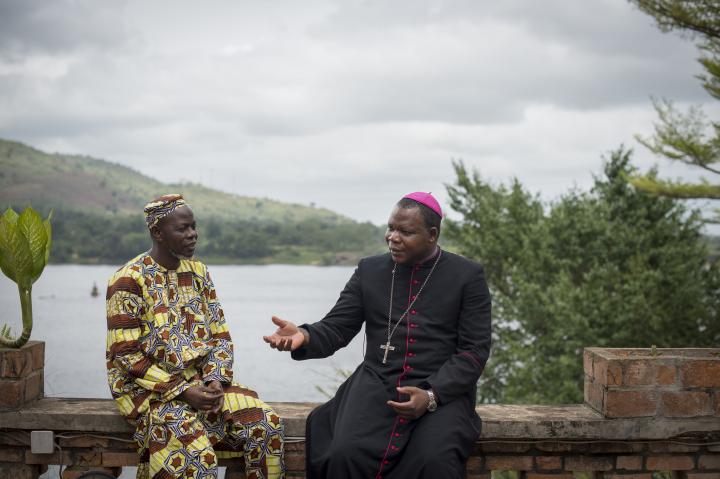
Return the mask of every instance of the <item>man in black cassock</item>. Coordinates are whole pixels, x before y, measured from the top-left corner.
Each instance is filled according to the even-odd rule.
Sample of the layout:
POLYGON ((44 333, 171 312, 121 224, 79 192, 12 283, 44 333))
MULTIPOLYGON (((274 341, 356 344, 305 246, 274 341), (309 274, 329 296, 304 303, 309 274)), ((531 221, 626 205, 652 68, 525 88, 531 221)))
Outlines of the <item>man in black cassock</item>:
POLYGON ((431 194, 418 192, 407 195, 397 203, 389 219, 386 235, 389 253, 362 259, 331 311, 320 322, 298 326, 273 316, 278 331, 263 339, 275 349, 292 352, 292 357, 297 360, 327 357, 348 344, 365 322, 367 344, 364 360, 338 390, 334 398, 311 412, 307 422, 307 477, 311 479, 365 479, 464 478, 466 461, 480 432, 481 422, 475 411, 476 385, 489 356, 491 337, 491 301, 481 265, 463 257, 441 250, 437 243, 442 215, 439 204, 431 194))

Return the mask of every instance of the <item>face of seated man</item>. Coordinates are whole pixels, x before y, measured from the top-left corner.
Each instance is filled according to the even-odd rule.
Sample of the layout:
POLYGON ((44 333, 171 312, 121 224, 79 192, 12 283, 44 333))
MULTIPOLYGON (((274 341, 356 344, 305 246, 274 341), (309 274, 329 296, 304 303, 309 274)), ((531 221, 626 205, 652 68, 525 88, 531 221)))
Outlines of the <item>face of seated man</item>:
POLYGON ((429 229, 419 207, 406 208, 396 205, 390 216, 385 237, 393 261, 400 264, 415 264, 427 259, 435 250, 439 231, 434 226, 429 229))

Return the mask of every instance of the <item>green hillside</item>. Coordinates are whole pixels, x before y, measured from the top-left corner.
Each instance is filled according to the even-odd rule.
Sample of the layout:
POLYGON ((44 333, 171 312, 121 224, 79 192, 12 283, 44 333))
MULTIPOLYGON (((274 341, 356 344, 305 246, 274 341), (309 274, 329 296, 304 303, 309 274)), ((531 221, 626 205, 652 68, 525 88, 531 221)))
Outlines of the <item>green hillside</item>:
POLYGON ((51 258, 51 262, 105 263, 119 264, 151 246, 142 216, 142 207, 148 200, 165 193, 182 193, 195 210, 201 236, 197 255, 206 261, 216 263, 288 263, 311 264, 352 264, 361 256, 378 252, 383 249, 381 228, 369 223, 359 223, 329 210, 259 198, 234 195, 195 184, 165 184, 125 166, 85 156, 46 153, 17 142, 0 140, 0 208, 12 207, 18 210, 31 205, 45 214, 53 210, 54 243, 51 258))
POLYGON ((81 210, 88 213, 115 214, 138 214, 148 200, 168 192, 181 192, 199 216, 213 216, 225 219, 271 221, 293 220, 298 221, 315 218, 330 222, 349 222, 350 220, 329 210, 294 204, 290 204, 264 198, 240 196, 222 192, 196 184, 166 184, 146 176, 128 167, 106 161, 85 156, 46 153, 17 142, 0 140, 0 206, 31 204, 35 207, 45 207, 81 210))

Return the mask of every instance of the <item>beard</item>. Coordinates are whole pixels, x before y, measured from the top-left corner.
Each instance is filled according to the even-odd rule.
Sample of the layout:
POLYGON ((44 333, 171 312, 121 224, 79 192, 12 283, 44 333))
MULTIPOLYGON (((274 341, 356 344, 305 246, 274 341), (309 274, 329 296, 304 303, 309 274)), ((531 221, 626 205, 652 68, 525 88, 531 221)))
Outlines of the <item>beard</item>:
POLYGON ((168 246, 168 250, 172 256, 179 260, 188 260, 192 259, 193 255, 187 256, 177 252, 173 249, 169 247, 168 246))

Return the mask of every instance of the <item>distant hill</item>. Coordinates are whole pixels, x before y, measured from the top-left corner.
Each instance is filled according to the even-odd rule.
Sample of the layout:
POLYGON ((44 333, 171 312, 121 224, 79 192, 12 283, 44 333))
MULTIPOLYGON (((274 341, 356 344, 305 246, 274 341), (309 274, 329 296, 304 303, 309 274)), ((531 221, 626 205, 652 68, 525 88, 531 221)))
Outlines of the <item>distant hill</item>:
POLYGON ((9 206, 19 210, 29 205, 45 214, 53 210, 53 237, 52 262, 95 263, 120 264, 150 247, 148 233, 143 220, 142 208, 148 200, 165 193, 182 193, 195 210, 201 236, 197 254, 201 259, 213 263, 353 264, 362 256, 383 251, 382 228, 368 223, 360 223, 330 210, 260 198, 241 196, 222 192, 196 184, 165 184, 125 166, 85 156, 46 153, 17 142, 0 140, 0 210, 9 206))
POLYGON ((103 160, 84 156, 46 153, 18 142, 9 141, 0 139, 0 207, 32 204, 34 208, 78 209, 88 213, 110 214, 141 214, 143 205, 150 199, 165 193, 174 192, 182 193, 200 217, 212 216, 224 219, 259 221, 303 220, 313 218, 332 223, 353 222, 348 218, 328 210, 301 205, 284 203, 270 199, 235 195, 219 191, 197 184, 165 184, 128 167, 103 160))

